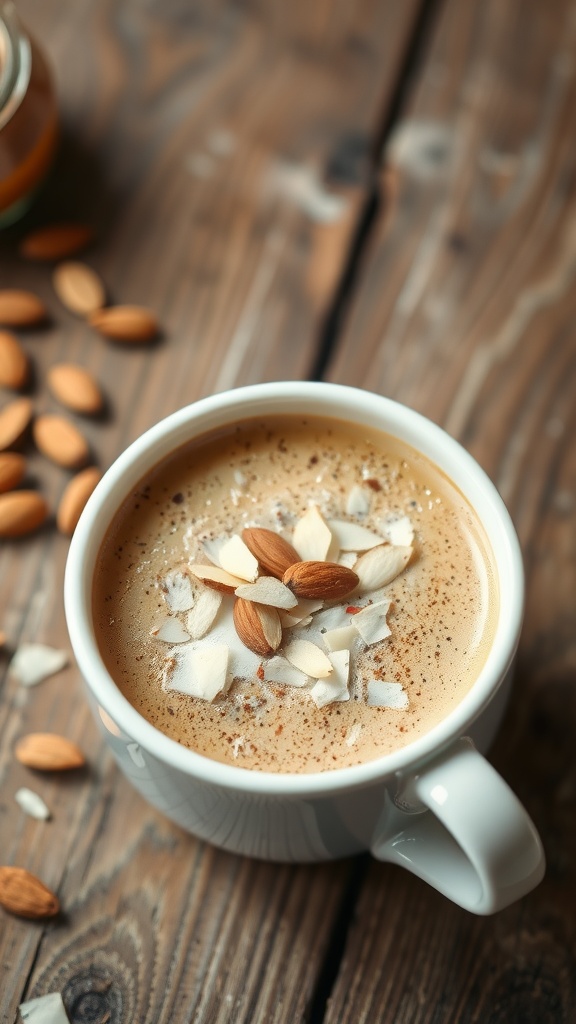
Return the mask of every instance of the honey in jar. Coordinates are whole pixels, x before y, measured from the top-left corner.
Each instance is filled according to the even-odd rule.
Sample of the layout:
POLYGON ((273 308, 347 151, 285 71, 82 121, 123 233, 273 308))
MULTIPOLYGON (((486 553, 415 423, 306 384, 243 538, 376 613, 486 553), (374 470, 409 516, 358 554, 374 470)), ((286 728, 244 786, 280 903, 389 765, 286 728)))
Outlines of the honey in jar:
POLYGON ((0 227, 12 222, 25 212, 37 188, 47 173, 55 152, 57 137, 57 107, 51 76, 44 58, 36 45, 23 28, 12 3, 0 1, 0 227))

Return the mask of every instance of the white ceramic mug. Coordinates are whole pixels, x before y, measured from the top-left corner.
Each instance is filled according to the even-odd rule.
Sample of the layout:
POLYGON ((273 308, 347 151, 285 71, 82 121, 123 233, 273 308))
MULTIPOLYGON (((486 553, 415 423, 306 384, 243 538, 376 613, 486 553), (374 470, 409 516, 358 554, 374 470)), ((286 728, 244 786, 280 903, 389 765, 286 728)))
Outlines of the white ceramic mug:
POLYGON ((71 641, 98 722, 124 773, 147 799, 180 826, 203 839, 234 852, 272 860, 306 862, 341 857, 368 849, 379 859, 403 865, 463 907, 478 914, 492 914, 531 890, 543 878, 544 858, 539 836, 522 805, 480 752, 487 750, 504 713, 522 618, 524 591, 522 560, 514 528, 496 489, 472 457, 440 428, 408 408, 368 392, 326 383, 284 382, 251 386, 204 399, 167 417, 132 444, 108 470, 88 502, 71 542, 65 581, 65 606, 71 641), (315 414, 365 424, 396 436, 426 455, 456 483, 478 514, 492 546, 498 571, 500 612, 492 647, 480 675, 460 704, 437 726, 401 750, 364 764, 312 774, 263 773, 216 762, 181 746, 151 725, 125 699, 106 670, 96 645, 91 614, 92 579, 98 550, 117 508, 148 471, 183 443, 207 431, 246 418, 280 413, 315 414))

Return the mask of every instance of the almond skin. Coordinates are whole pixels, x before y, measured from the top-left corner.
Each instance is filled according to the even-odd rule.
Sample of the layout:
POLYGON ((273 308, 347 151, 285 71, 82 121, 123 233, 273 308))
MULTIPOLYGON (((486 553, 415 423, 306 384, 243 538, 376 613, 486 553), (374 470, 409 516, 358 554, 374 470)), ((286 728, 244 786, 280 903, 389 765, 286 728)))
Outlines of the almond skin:
POLYGON ((0 455, 0 493, 10 491, 19 485, 25 475, 26 469, 26 459, 21 455, 14 452, 2 452, 0 455))
POLYGON ((0 538, 14 538, 26 535, 40 527, 46 520, 48 513, 48 506, 42 495, 38 491, 20 490, 0 495, 0 538))
POLYGON ((38 878, 23 868, 10 866, 0 866, 0 903, 5 909, 18 916, 31 919, 40 919, 55 916, 59 911, 60 907, 58 899, 38 878))
POLYGON ((36 418, 33 427, 33 434, 35 442, 40 452, 52 461, 65 468, 76 469, 84 465, 89 457, 89 448, 85 438, 74 424, 65 418, 56 415, 46 414, 36 418))
POLYGON ((116 341, 128 343, 149 342, 155 339, 159 332, 158 322, 153 313, 144 307, 132 305, 125 305, 121 306, 114 306, 99 310, 91 314, 89 318, 90 324, 103 335, 116 341))
POLYGON ((102 307, 107 299, 104 285, 97 273, 89 266, 79 261, 65 261, 57 266, 53 273, 53 284, 55 292, 62 303, 68 310, 81 316, 87 316, 102 307))
POLYGON ((99 385, 90 372, 83 367, 73 364, 61 363, 51 367, 47 374, 47 384, 54 397, 63 405, 73 411, 85 414, 95 414, 102 410, 103 398, 99 385))
POLYGON ((94 467, 88 467, 72 478, 63 492, 57 511, 56 521, 59 531, 67 536, 72 536, 85 505, 101 477, 100 471, 94 467))
POLYGON ((358 575, 352 570, 336 563, 320 561, 303 561, 293 565, 284 573, 283 582, 300 599, 310 599, 337 600, 343 598, 354 590, 358 583, 358 575))
POLYGON ((234 602, 233 613, 234 624, 240 640, 251 650, 260 656, 265 657, 274 653, 281 644, 282 636, 282 629, 280 619, 277 610, 269 606, 262 605, 239 598, 234 602))
POLYGON ((47 318, 47 312, 41 300, 34 293, 21 289, 1 289, 0 294, 0 324, 10 327, 31 327, 44 322, 47 318))
POLYGON ((17 743, 15 749, 15 756, 18 762, 30 768, 43 771, 60 771, 74 769, 85 765, 85 758, 78 746, 65 737, 51 733, 31 733, 21 738, 17 743))
POLYGON ((292 545, 274 531, 263 528, 250 527, 242 530, 242 538, 249 549, 258 561, 264 574, 276 577, 281 580, 290 566, 300 561, 300 557, 292 545))
POLYGON ((34 230, 24 237, 19 248, 20 255, 27 259, 37 261, 51 261, 65 258, 76 253, 87 246, 92 240, 94 236, 93 229, 87 225, 74 223, 59 223, 45 226, 34 230))
POLYGON ((11 332, 0 330, 0 385, 18 391, 26 385, 29 375, 29 366, 28 359, 17 338, 11 332))

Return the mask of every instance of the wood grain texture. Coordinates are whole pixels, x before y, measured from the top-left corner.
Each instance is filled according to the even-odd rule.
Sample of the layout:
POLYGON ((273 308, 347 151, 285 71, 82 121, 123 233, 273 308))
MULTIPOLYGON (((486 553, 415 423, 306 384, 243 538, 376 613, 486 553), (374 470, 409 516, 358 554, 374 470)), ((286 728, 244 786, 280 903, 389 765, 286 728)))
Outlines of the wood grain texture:
MULTIPOLYGON (((92 371, 106 393, 107 409, 98 419, 70 417, 81 426, 102 469, 151 423, 201 395, 250 381, 307 376, 370 178, 369 153, 397 73, 419 4, 382 3, 216 3, 67 2, 23 0, 18 9, 48 51, 54 65, 62 114, 60 158, 43 194, 24 222, 0 238, 0 286, 29 287, 47 302, 52 322, 22 338, 35 368, 30 390, 37 411, 57 411, 45 385, 47 369, 57 361, 78 362, 92 371), (17 242, 28 227, 59 219, 85 221, 97 227, 97 241, 82 256, 105 280, 110 302, 149 304, 162 324, 163 336, 155 346, 127 350, 108 343, 61 306, 52 290, 49 268, 25 263, 17 254, 17 242)), ((352 862, 314 869, 267 866, 218 853, 184 835, 150 810, 117 772, 91 721, 75 665, 29 692, 5 674, 10 652, 24 639, 68 648, 61 596, 67 543, 49 524, 33 538, 1 547, 0 624, 7 636, 0 704, 0 825, 2 862, 26 865, 59 893, 64 913, 51 925, 31 925, 3 914, 0 923, 0 1020, 13 1024, 19 1001, 61 989, 71 1022, 304 1021, 355 867, 352 862), (89 768, 64 779, 39 777, 14 762, 12 750, 19 735, 42 728, 71 736, 86 753, 89 768), (54 815, 46 824, 23 817, 12 797, 21 784, 40 791, 54 815)), ((28 481, 42 488, 53 510, 70 476, 44 462, 27 441, 28 481)))
POLYGON ((409 101, 385 150, 381 179, 382 205, 344 331, 328 372, 332 379, 367 387, 413 405, 461 440, 492 476, 509 506, 523 545, 527 575, 527 607, 516 682, 508 715, 491 757, 533 816, 545 844, 548 865, 545 882, 518 905, 483 922, 462 914, 416 880, 384 864, 370 867, 327 1009, 326 1024, 371 1021, 418 1024, 474 1022, 571 1022, 576 998, 576 838, 573 826, 576 796, 573 745, 576 724, 574 623, 576 619, 576 462, 574 454, 576 375, 576 347, 574 338, 576 251, 575 135, 576 129, 576 4, 463 4, 447 0, 409 101))

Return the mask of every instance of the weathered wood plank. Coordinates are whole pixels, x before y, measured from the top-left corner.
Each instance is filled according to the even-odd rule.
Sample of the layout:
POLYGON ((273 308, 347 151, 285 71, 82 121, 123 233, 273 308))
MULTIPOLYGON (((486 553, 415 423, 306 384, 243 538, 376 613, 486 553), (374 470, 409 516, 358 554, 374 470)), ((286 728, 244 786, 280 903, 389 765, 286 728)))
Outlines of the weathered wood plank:
MULTIPOLYGON (((97 374, 109 399, 109 415, 82 425, 103 468, 142 430, 180 405, 220 388, 271 378, 306 376, 314 362, 317 335, 330 304, 368 182, 368 151, 395 80, 418 3, 309 4, 115 3, 60 4, 23 0, 19 10, 46 45, 55 64, 63 114, 62 153, 54 176, 27 224, 65 217, 97 223, 100 237, 85 258, 102 274, 113 302, 147 303, 158 315, 166 336, 153 348, 128 351, 104 342, 57 304, 47 268, 27 265, 14 254, 20 228, 0 239, 0 283, 37 290, 53 314, 53 324, 22 339, 35 364, 34 400, 37 410, 56 409, 44 386, 47 368, 60 359, 81 362, 97 374)), ((162 820, 124 783, 103 751, 80 690, 77 670, 73 667, 29 693, 5 678, 0 705, 0 751, 2 862, 26 865, 60 893, 64 910, 61 919, 45 928, 2 915, 0 933, 2 1020, 13 1022, 20 1000, 62 988, 71 1021, 292 1021, 304 1018, 352 864, 314 868, 267 867, 209 851, 162 820), (70 734, 86 751, 90 768, 71 780, 37 778, 15 763, 11 751, 18 735, 39 728, 70 734), (43 793, 54 819, 43 825, 23 818, 12 797, 23 783, 43 793)), ((67 543, 49 526, 35 538, 1 548, 0 621, 13 649, 23 638, 67 647, 61 597, 67 543)), ((31 473, 54 507, 68 477, 29 450, 31 473)))
POLYGON ((326 1015, 328 1024, 460 1022, 542 1020, 571 1021, 576 993, 576 852, 573 822, 576 793, 572 746, 576 722, 573 625, 576 615, 574 403, 576 372, 574 340, 576 205, 573 138, 576 130, 575 5, 571 1, 550 5, 509 3, 463 4, 450 1, 445 5, 409 103, 383 156, 385 202, 343 336, 329 371, 330 378, 373 388, 416 407, 463 441, 495 480, 510 508, 523 544, 528 580, 527 612, 513 700, 492 759, 529 809, 542 834, 548 857, 547 879, 531 896, 492 919, 476 921, 397 869, 373 863, 368 874, 326 1015))

